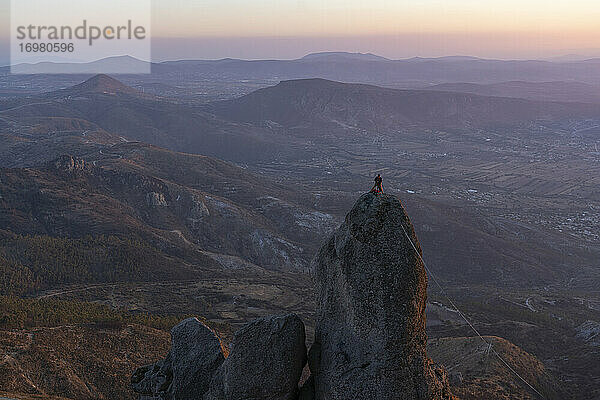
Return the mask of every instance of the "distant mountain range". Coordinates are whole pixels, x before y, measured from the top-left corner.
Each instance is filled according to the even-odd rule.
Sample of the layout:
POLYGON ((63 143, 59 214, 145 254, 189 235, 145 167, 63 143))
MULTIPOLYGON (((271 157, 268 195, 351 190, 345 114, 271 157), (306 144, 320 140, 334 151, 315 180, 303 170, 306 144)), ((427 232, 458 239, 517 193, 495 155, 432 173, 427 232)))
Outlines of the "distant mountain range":
POLYGON ((321 52, 317 53, 312 53, 305 56, 300 59, 303 60, 337 60, 344 59, 351 60, 374 61, 390 61, 390 59, 370 53, 360 53, 338 52, 321 52))
POLYGON ((100 72, 114 74, 125 74, 134 71, 138 72, 145 71, 151 72, 149 63, 130 56, 114 56, 90 62, 74 63, 43 62, 32 64, 24 63, 11 66, 11 73, 22 74, 37 74, 41 73, 46 74, 92 74, 100 72))
MULTIPOLYGON (((497 126, 514 127, 534 121, 552 122, 573 118, 600 118, 600 104, 561 103, 476 95, 467 93, 427 90, 399 90, 360 84, 347 84, 320 79, 284 81, 275 86, 259 90, 236 99, 196 106, 175 103, 166 99, 143 93, 105 75, 98 75, 73 87, 26 98, 20 98, 0 103, 0 126, 7 121, 20 126, 33 124, 35 132, 49 131, 56 132, 79 128, 92 132, 106 132, 131 140, 140 141, 173 150, 208 155, 235 162, 272 161, 290 161, 309 157, 310 153, 305 147, 305 137, 317 135, 334 136, 339 134, 375 132, 394 135, 408 128, 448 128, 461 129, 497 126), (281 129, 295 131, 282 134, 281 129)), ((39 153, 31 149, 22 156, 39 153)), ((51 156, 48 152, 39 156, 51 156)))
POLYGON ((215 61, 171 61, 154 64, 152 68, 153 73, 161 74, 168 71, 193 72, 200 74, 219 74, 228 78, 251 79, 271 79, 275 77, 282 79, 321 78, 339 81, 370 83, 388 86, 398 84, 404 85, 408 82, 414 82, 424 86, 433 83, 458 82, 490 83, 519 80, 536 82, 572 80, 595 84, 600 83, 600 64, 591 60, 579 62, 560 62, 516 60, 490 60, 464 56, 432 58, 416 58, 401 60, 391 60, 371 55, 355 55, 342 53, 313 54, 298 60, 287 60, 249 61, 232 59, 215 61))
MULTIPOLYGON (((416 58, 392 60, 369 53, 324 52, 311 54, 295 60, 247 60, 233 59, 211 60, 180 60, 148 63, 128 56, 112 57, 88 63, 64 63, 22 64, 14 67, 22 74, 34 74, 42 66, 47 73, 66 74, 88 74, 103 70, 107 73, 126 74, 146 68, 152 71, 152 81, 165 84, 184 80, 211 79, 226 81, 265 81, 316 78, 347 82, 357 82, 396 87, 424 87, 436 84, 465 82, 483 84, 513 81, 546 82, 559 81, 575 81, 590 84, 600 84, 600 62, 596 59, 559 61, 529 60, 495 60, 466 56, 452 56, 433 58, 416 58)), ((9 67, 1 67, 0 75, 9 71, 9 67)), ((10 79, 27 79, 26 75, 10 79)))

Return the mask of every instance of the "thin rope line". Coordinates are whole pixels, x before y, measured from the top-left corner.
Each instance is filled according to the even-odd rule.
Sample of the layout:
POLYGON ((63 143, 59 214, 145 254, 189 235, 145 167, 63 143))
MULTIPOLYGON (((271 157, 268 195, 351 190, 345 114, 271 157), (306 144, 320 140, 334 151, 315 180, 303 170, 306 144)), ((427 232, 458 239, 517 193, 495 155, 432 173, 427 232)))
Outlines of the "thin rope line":
POLYGON ((543 395, 534 387, 511 367, 500 355, 493 347, 493 344, 487 341, 479 332, 461 311, 447 294, 445 290, 437 280, 426 264, 422 256, 418 250, 402 224, 400 224, 403 231, 413 248, 415 252, 423 264, 427 272, 431 277, 436 285, 438 286, 442 293, 459 314, 483 342, 490 346, 491 350, 509 370, 537 394, 541 399, 545 399, 543 395))
POLYGON ((458 367, 462 365, 468 360, 482 353, 485 353, 486 348, 490 346, 485 346, 477 348, 469 353, 461 359, 459 361, 458 357, 453 360, 451 368, 447 368, 448 373, 457 367, 458 367))

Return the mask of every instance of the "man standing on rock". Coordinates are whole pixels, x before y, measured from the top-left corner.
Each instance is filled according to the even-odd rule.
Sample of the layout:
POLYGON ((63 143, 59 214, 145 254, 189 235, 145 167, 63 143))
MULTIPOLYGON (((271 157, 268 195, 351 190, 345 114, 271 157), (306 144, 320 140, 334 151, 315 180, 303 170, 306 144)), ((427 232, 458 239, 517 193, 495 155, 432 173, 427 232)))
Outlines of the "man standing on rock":
POLYGON ((376 194, 383 193, 382 180, 382 178, 379 173, 374 179, 375 183, 372 189, 371 188, 371 192, 376 193, 376 194))

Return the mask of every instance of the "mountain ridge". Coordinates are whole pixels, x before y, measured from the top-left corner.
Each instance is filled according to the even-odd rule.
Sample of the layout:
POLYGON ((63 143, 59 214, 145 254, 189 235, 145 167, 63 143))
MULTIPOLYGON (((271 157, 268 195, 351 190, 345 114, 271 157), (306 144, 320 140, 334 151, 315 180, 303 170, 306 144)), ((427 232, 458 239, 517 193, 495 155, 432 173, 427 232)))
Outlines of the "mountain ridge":
POLYGON ((327 59, 331 60, 342 59, 346 59, 366 61, 390 61, 390 59, 371 53, 364 53, 340 52, 333 51, 329 52, 323 52, 311 53, 304 56, 298 60, 320 60, 327 59))
POLYGON ((408 126, 457 128, 476 127, 482 128, 491 125, 513 126, 537 120, 556 120, 579 117, 600 117, 600 104, 544 102, 514 98, 483 96, 475 94, 421 90, 394 89, 365 84, 343 83, 320 78, 281 81, 278 85, 261 89, 239 98, 211 104, 206 108, 220 116, 246 122, 258 122, 269 120, 288 126, 316 123, 334 124, 339 121, 350 127, 366 129, 396 129, 408 126))

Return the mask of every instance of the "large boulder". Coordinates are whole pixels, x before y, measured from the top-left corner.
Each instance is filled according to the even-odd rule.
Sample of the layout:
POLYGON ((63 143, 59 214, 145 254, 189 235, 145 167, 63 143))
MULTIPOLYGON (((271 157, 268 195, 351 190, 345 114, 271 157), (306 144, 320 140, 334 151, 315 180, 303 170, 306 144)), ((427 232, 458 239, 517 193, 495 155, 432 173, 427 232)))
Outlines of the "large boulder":
POLYGON ((225 360, 221 343, 216 333, 196 318, 189 318, 176 325, 171 331, 172 347, 166 358, 152 365, 139 368, 135 372, 132 378, 132 388, 139 394, 153 398, 166 399, 186 400, 199 399, 206 392, 215 373, 225 360))
POLYGON ((408 238, 412 240, 417 250, 421 251, 411 223, 400 201, 392 195, 368 193, 360 197, 342 225, 322 247, 313 263, 318 301, 315 341, 309 355, 309 363, 313 378, 310 388, 304 390, 307 394, 313 391, 315 400, 401 400, 452 399, 445 374, 433 366, 426 355, 425 313, 427 278, 423 264, 408 238))
POLYGON ((219 369, 212 381, 209 392, 205 395, 204 400, 295 400, 298 394, 298 383, 306 362, 305 330, 303 322, 294 314, 268 317, 250 322, 235 333, 229 356, 219 369))

